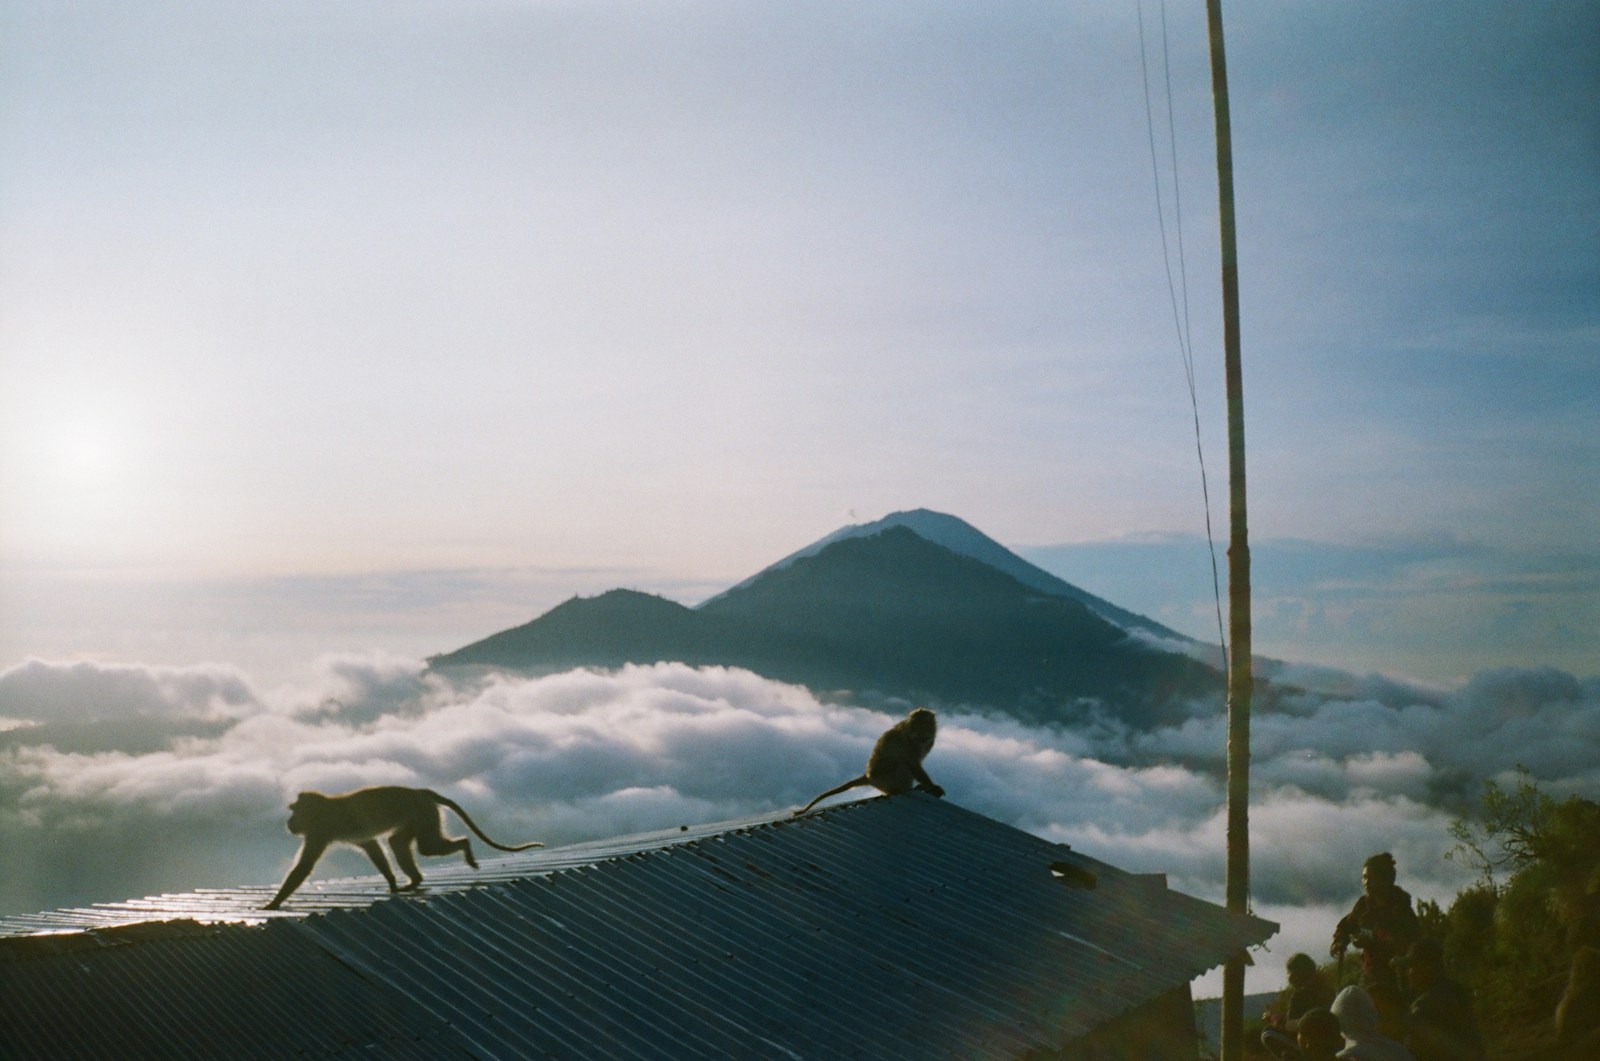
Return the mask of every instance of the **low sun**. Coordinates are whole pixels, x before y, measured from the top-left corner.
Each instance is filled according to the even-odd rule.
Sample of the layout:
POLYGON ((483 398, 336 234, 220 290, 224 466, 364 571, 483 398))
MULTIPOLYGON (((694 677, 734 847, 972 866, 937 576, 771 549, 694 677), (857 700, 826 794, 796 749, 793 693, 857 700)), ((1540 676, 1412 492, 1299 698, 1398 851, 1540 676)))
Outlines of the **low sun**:
POLYGON ((48 557, 50 563, 80 564, 96 562, 110 552, 122 550, 130 540, 128 524, 147 490, 139 474, 143 461, 129 443, 136 441, 115 413, 100 418, 81 414, 38 419, 46 422, 0 424, 5 436, 0 442, 6 459, 0 461, 0 509, 6 513, 0 544, 10 555, 48 557))
POLYGON ((71 485, 82 488, 97 487, 116 477, 124 463, 124 450, 115 433, 105 425, 85 423, 61 424, 53 434, 50 443, 57 480, 63 486, 71 485))
POLYGON ((107 472, 115 462, 115 449, 106 437, 98 433, 78 431, 63 439, 61 452, 65 470, 79 475, 96 476, 107 472))

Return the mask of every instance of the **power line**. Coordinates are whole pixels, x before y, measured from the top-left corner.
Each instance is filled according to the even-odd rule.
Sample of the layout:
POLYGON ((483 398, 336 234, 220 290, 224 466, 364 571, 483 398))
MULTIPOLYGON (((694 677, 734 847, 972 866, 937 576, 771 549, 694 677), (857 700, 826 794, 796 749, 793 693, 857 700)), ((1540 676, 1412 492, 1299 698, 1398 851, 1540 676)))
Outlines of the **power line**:
POLYGON ((1198 404, 1183 236, 1179 168, 1176 138, 1165 0, 1161 0, 1160 19, 1169 155, 1172 172, 1173 197, 1179 280, 1174 279, 1171 245, 1167 233, 1166 214, 1151 92, 1142 0, 1136 0, 1142 80, 1153 181, 1164 264, 1177 341, 1191 403, 1197 455, 1200 472, 1207 541, 1211 564, 1215 608, 1224 673, 1229 671, 1229 646, 1222 612, 1219 570, 1216 553, 1198 404))

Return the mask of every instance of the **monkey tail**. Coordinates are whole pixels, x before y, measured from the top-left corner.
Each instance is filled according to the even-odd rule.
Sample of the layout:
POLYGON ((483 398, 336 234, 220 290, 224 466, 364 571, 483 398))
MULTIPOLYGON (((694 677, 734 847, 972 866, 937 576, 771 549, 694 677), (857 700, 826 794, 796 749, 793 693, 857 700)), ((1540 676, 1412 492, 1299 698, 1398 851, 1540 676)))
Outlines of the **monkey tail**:
POLYGON ((796 811, 795 815, 804 814, 821 801, 830 797, 857 787, 870 784, 869 778, 865 774, 858 777, 820 794, 804 807, 796 811))
POLYGON ((506 852, 516 852, 545 846, 540 842, 532 842, 515 846, 504 845, 492 839, 476 824, 462 807, 449 798, 428 790, 436 802, 451 809, 478 838, 490 846, 506 852))

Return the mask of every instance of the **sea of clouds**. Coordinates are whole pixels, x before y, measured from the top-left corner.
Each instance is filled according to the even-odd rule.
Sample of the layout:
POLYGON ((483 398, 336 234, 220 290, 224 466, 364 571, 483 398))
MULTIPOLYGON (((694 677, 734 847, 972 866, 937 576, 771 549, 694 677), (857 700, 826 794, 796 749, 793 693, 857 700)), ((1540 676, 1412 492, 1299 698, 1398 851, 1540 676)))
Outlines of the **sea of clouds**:
MULTIPOLYGON (((539 839, 550 845, 744 816, 795 805, 861 770, 873 741, 905 704, 884 712, 834 703, 740 669, 664 664, 526 678, 500 675, 447 679, 414 659, 369 655, 323 657, 311 681, 265 690, 228 666, 170 667, 29 661, 0 673, 0 916, 200 887, 276 883, 297 847, 283 827, 286 802, 302 789, 335 792, 381 782, 434 787, 459 799, 491 834, 508 843, 539 839)), ((1470 812, 1486 778, 1512 784, 1520 764, 1551 794, 1600 797, 1600 681, 1546 668, 1489 672, 1454 690, 1328 673, 1279 674, 1315 687, 1256 714, 1252 730, 1252 893, 1256 912, 1284 925, 1250 976, 1254 989, 1282 984, 1282 961, 1296 950, 1324 953, 1333 922, 1359 893, 1359 863, 1375 850, 1393 851, 1407 890, 1445 903, 1475 876, 1471 867, 1449 858, 1451 822, 1470 812)), ((1137 733, 1110 718, 1071 730, 946 709, 928 771, 960 805, 1133 871, 1166 872, 1173 887, 1219 902, 1223 893, 1225 724, 1219 703, 1208 703, 1179 726, 1137 733)), ((370 873, 363 855, 353 852, 326 857, 318 876, 370 873)))

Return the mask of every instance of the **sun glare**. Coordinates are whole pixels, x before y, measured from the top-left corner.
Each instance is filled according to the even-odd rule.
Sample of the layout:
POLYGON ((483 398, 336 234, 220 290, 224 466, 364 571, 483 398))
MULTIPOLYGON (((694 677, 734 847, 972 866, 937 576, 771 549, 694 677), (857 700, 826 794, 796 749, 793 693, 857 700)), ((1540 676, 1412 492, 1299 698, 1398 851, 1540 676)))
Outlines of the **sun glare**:
POLYGON ((118 449, 106 434, 91 429, 75 428, 64 433, 58 445, 62 469, 71 478, 82 480, 96 480, 112 474, 118 462, 118 449))
POLYGON ((119 485, 129 470, 128 440, 109 419, 62 418, 37 432, 27 478, 33 483, 30 492, 37 503, 98 508, 99 504, 120 494, 119 485))
POLYGON ((41 408, 32 423, 12 421, 3 425, 5 437, 0 442, 0 504, 7 516, 0 530, 0 550, 10 562, 73 564, 96 562, 109 551, 124 551, 130 542, 131 528, 140 512, 136 454, 129 449, 134 438, 121 428, 121 416, 92 417, 81 414, 51 417, 41 408))

